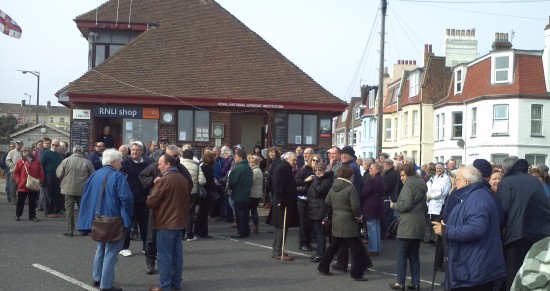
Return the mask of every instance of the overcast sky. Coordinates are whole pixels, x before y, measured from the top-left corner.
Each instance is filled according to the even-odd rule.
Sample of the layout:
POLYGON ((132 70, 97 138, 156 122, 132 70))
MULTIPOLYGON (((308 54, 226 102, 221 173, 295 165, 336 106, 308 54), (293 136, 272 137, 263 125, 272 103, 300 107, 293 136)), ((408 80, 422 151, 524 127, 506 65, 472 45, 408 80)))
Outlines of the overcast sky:
MULTIPOLYGON (((330 92, 341 99, 349 100, 350 96, 358 96, 360 83, 376 84, 378 79, 380 14, 379 9, 379 0, 218 0, 219 3, 330 92)), ((0 10, 8 14, 21 26, 23 31, 21 39, 16 39, 0 34, 1 69, 0 74, 0 103, 20 103, 22 99, 29 100, 25 93, 32 95, 31 103, 36 104, 36 77, 30 74, 22 75, 17 69, 41 72, 40 104, 44 106, 48 100, 54 105, 59 105, 54 93, 87 71, 87 42, 81 35, 73 20, 77 16, 95 8, 106 0, 20 0, 14 1, 0 0, 0 10)), ((389 68, 399 60, 415 60, 422 67, 424 44, 432 44, 435 55, 443 55, 443 42, 446 29, 476 29, 479 56, 485 55, 490 51, 495 32, 513 33, 513 48, 541 51, 544 47, 543 30, 549 22, 550 0, 467 0, 463 1, 441 0, 395 0, 389 2, 387 13, 385 66, 389 68)))

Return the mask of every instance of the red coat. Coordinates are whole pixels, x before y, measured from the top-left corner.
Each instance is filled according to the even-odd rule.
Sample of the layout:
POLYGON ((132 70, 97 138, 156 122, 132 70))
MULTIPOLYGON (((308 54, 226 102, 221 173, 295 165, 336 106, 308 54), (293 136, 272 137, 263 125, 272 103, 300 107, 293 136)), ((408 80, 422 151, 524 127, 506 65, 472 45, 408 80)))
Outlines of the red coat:
POLYGON ((41 165, 39 159, 32 159, 30 165, 28 160, 24 159, 20 159, 22 160, 17 161, 13 175, 13 177, 16 182, 18 186, 18 192, 39 192, 34 190, 30 190, 26 188, 27 176, 28 171, 31 176, 39 179, 41 184, 43 183, 44 179, 44 173, 41 165), (26 166, 27 170, 26 172, 24 165, 26 166))

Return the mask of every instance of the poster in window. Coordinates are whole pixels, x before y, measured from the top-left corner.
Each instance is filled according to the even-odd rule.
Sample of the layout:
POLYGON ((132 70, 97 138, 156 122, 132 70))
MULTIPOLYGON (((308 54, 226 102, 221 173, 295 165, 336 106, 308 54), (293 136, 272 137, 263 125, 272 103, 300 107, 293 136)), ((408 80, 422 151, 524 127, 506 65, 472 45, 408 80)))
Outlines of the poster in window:
POLYGON ((313 137, 311 136, 306 136, 305 139, 305 144, 313 144, 313 137))
POLYGON ((331 120, 327 118, 322 118, 324 119, 320 119, 320 134, 330 134, 331 132, 331 120))
POLYGON ((187 133, 184 131, 180 131, 179 136, 179 140, 187 140, 187 133))
POLYGON ((128 131, 132 131, 133 129, 133 122, 131 121, 126 121, 126 125, 125 127, 127 128, 124 128, 128 131))
POLYGON ((208 128, 198 128, 198 126, 195 130, 195 141, 208 141, 209 139, 209 132, 208 128))
POLYGON ((302 137, 300 136, 295 136, 295 144, 301 144, 302 142, 302 137))

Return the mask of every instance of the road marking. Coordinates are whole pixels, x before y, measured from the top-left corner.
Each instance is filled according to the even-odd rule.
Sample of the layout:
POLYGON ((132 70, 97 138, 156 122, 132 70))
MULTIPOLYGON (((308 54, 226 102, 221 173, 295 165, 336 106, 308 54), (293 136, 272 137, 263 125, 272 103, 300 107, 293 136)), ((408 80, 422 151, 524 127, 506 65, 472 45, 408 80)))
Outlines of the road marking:
POLYGON ((96 291, 99 289, 86 284, 68 276, 61 273, 45 266, 38 264, 33 264, 33 267, 37 268, 51 274, 69 282, 82 288, 86 290, 92 291, 96 291))
MULTIPOLYGON (((272 247, 246 241, 239 240, 222 236, 216 235, 211 235, 218 238, 234 241, 237 242, 242 242, 249 245, 253 246, 267 249, 272 250, 272 247)), ((377 270, 373 268, 369 268, 369 271, 372 271, 380 273, 397 277, 397 274, 377 270)), ((310 255, 308 254, 298 252, 290 251, 284 251, 289 253, 290 254, 306 257, 310 257, 310 255)), ((432 282, 428 280, 424 280, 420 279, 420 281, 426 283, 431 284, 432 282)), ((442 286, 441 285, 440 283, 434 283, 434 285, 438 286, 442 286)), ((351 264, 348 264, 348 267, 351 268, 351 264)), ((411 277, 407 277, 408 279, 412 279, 411 277)))

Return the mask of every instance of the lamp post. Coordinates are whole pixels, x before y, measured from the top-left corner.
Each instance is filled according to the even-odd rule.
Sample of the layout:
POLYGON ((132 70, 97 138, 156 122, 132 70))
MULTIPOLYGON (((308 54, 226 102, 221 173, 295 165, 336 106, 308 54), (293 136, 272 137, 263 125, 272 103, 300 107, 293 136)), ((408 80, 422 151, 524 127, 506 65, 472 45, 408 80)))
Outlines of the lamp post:
POLYGON ((28 114, 29 116, 31 109, 31 100, 32 96, 30 94, 26 93, 23 94, 29 97, 29 101, 27 105, 26 104, 25 113, 25 123, 29 123, 30 118, 29 118, 28 114))
POLYGON ((40 81, 40 72, 38 71, 19 70, 17 70, 25 74, 30 73, 37 77, 37 95, 36 107, 37 105, 36 112, 36 124, 40 123, 39 122, 39 99, 40 81))

